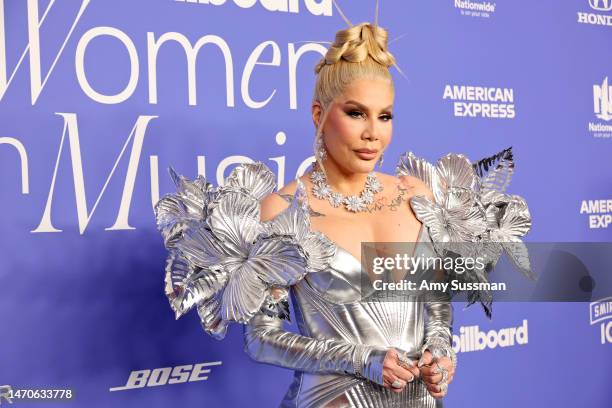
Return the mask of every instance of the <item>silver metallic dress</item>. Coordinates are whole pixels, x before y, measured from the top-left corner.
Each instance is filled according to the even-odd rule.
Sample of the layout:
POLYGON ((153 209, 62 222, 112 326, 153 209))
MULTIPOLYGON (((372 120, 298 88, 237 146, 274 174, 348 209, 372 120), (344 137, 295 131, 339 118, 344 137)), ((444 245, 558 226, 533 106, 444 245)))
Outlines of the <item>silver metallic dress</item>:
MULTIPOLYGON (((158 226, 169 254, 166 265, 166 293, 177 318, 196 307, 205 331, 217 339, 223 339, 230 321, 244 324, 245 352, 257 361, 295 370, 294 380, 281 403, 282 407, 368 408, 441 406, 441 402, 433 398, 419 378, 408 384, 400 394, 383 387, 382 363, 389 348, 405 351, 416 360, 426 348, 436 357, 447 356, 456 361, 451 345, 452 307, 449 293, 411 291, 398 294, 378 291, 368 277, 364 278, 361 261, 310 226, 311 210, 303 183, 299 179, 295 194, 287 199, 290 205, 272 220, 261 223, 259 201, 275 189, 274 174, 260 162, 237 166, 222 186, 215 188, 202 177, 190 181, 170 170, 178 191, 162 198, 155 207, 158 226), (289 332, 282 327, 289 318, 289 296, 300 333, 289 332)), ((452 271, 442 271, 447 276, 471 282, 484 282, 504 249, 519 269, 531 277, 531 270, 526 250, 519 237, 528 233, 532 220, 522 197, 504 194, 513 169, 512 151, 506 150, 473 164, 464 155, 448 154, 433 165, 409 152, 401 156, 396 174, 418 177, 432 189, 435 201, 423 196, 411 197, 410 204, 417 217, 423 224, 412 256, 469 256, 478 254, 488 259, 485 268, 458 275, 452 271)), ((486 291, 473 291, 467 295, 471 304, 479 300, 490 317, 491 295, 486 291)), ((418 278, 432 280, 440 271, 421 269, 411 272, 418 278)))

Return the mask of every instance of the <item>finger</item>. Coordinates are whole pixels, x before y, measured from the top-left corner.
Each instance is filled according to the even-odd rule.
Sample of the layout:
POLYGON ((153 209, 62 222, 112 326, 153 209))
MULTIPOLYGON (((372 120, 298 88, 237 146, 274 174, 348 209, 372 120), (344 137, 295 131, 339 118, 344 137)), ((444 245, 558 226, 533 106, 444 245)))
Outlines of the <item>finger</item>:
POLYGON ((406 353, 401 351, 397 351, 396 358, 397 365, 411 372, 414 378, 420 377, 420 371, 417 365, 419 360, 413 360, 407 357, 406 353), (404 358, 400 359, 403 354, 404 358))
POLYGON ((398 367, 403 369, 411 374, 413 379, 418 378, 420 378, 421 375, 420 370, 417 366, 416 362, 411 366, 407 366, 403 364, 399 365, 398 366, 398 367))
POLYGON ((439 384, 438 385, 434 385, 428 384, 426 387, 429 393, 434 397, 440 399, 438 398, 442 398, 447 395, 448 390, 448 386, 447 384, 443 386, 439 384))
POLYGON ((443 379, 442 374, 437 373, 435 374, 427 375, 425 374, 422 376, 423 380, 429 383, 434 384, 438 384, 443 379))
POLYGON ((396 366, 392 368, 392 373, 398 378, 402 380, 407 383, 412 382, 416 377, 412 372, 399 365, 396 365, 396 366))
POLYGON ((388 376, 386 381, 385 382, 385 386, 392 391, 396 392, 397 393, 401 393, 404 389, 406 385, 406 382, 396 377, 392 376, 388 376), (398 382, 400 386, 398 387, 394 387, 393 385, 396 381, 398 382))
POLYGON ((422 355, 420 359, 419 358, 418 367, 420 368, 424 366, 430 365, 433 361, 433 357, 430 351, 428 350, 426 350, 422 355))

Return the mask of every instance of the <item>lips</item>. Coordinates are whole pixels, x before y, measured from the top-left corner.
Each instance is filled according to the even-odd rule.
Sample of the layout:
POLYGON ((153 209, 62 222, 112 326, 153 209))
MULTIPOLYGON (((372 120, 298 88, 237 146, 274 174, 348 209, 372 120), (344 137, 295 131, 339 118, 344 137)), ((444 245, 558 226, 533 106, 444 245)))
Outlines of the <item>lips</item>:
POLYGON ((356 149, 358 150, 354 150, 357 156, 364 160, 373 160, 377 155, 377 150, 363 149, 356 149))

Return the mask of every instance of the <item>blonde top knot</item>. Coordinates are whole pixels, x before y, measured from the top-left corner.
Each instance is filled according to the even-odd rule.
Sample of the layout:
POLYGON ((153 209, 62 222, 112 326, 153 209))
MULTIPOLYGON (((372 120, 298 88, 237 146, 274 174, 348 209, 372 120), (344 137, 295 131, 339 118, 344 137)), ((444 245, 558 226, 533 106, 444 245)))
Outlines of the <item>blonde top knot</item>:
POLYGON ((331 45, 326 54, 315 67, 315 73, 319 74, 322 68, 327 65, 332 65, 342 60, 354 63, 364 62, 369 57, 381 65, 387 68, 395 64, 395 58, 387 49, 388 33, 384 28, 365 22, 337 32, 334 43, 331 45))

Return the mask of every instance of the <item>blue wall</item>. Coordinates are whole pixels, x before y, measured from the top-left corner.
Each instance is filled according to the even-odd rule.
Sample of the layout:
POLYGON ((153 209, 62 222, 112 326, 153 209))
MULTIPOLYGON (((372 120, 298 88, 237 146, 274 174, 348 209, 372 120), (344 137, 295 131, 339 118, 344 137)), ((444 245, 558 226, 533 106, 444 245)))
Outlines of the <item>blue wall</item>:
MULTIPOLYGON (((242 327, 233 326, 223 343, 206 336, 194 312, 176 322, 163 292, 165 249, 155 227, 152 204, 174 187, 165 169, 169 166, 192 178, 199 172, 217 184, 238 161, 263 160, 278 175, 281 186, 295 177, 301 163, 310 157, 314 132, 309 110, 315 76, 313 70, 326 44, 345 23, 328 1, 291 0, 300 12, 268 11, 263 5, 286 3, 260 0, 247 9, 230 0, 221 5, 169 0, 27 0, 0 0, 0 313, 0 386, 74 389, 78 407, 179 406, 278 406, 293 372, 252 362, 242 351, 242 327), (194 364, 217 361, 204 381, 109 391, 125 385, 132 371, 194 364), (176 39, 194 44, 200 39, 214 42, 203 45, 193 66, 195 80, 189 84, 186 52, 176 39), (324 15, 308 10, 319 2, 324 15)), ((447 152, 461 152, 476 160, 513 145, 516 169, 509 192, 524 196, 534 219, 529 242, 611 241, 612 206, 602 205, 612 198, 612 53, 612 2, 580 0, 564 1, 418 1, 380 0, 380 24, 390 31, 390 48, 405 76, 393 69, 396 89, 394 137, 382 170, 392 174, 398 156, 408 149, 433 161, 447 152), (503 91, 508 97, 498 101, 456 100, 453 88, 468 91, 470 86, 503 91), (512 113, 470 116, 475 112, 488 110, 512 113)), ((610 406, 611 318, 591 323, 589 304, 612 295, 600 286, 585 303, 497 303, 490 322, 479 307, 456 308, 455 333, 472 325, 485 332, 526 325, 525 343, 460 353, 458 372, 445 400, 448 406, 490 407, 541 406, 610 406)), ((375 1, 339 2, 351 22, 373 21, 375 1)))

